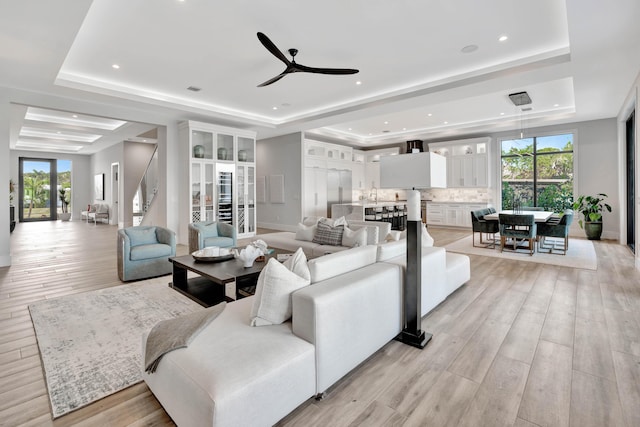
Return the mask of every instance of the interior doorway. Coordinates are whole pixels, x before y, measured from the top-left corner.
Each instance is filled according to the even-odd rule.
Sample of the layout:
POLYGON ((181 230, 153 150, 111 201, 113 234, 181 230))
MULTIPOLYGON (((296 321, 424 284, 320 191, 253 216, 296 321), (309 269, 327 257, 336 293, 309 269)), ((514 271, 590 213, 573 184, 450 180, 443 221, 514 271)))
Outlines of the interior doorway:
POLYGON ((111 189, 112 201, 111 224, 114 225, 118 225, 119 228, 121 228, 119 222, 119 197, 120 193, 119 180, 119 163, 117 162, 111 164, 111 189))
POLYGON ((635 168, 635 111, 633 111, 626 122, 626 187, 627 209, 626 216, 627 230, 626 234, 628 247, 635 253, 635 168))

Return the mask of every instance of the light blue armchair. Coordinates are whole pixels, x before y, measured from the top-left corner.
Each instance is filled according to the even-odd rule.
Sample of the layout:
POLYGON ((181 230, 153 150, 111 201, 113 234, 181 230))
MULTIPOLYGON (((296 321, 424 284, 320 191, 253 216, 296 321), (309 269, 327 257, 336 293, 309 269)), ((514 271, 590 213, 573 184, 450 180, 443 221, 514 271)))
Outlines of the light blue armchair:
POLYGON ((192 223, 188 225, 189 235, 189 252, 192 253, 205 247, 213 246, 224 247, 235 247, 237 244, 237 233, 235 227, 227 223, 212 221, 192 223))
POLYGON ((118 274, 121 281, 129 281, 165 275, 172 273, 172 264, 167 259, 176 255, 176 237, 174 232, 168 229, 156 226, 136 226, 118 230, 117 254, 118 274))

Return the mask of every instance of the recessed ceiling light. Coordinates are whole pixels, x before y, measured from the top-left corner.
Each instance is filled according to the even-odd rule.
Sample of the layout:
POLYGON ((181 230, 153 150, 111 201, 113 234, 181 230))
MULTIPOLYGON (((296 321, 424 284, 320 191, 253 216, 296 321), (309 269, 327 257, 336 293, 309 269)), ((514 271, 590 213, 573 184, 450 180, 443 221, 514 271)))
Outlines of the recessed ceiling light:
POLYGON ((406 127, 401 130, 406 131, 406 127))
POLYGON ((360 85, 363 83, 360 81, 356 81, 356 85, 360 85))
POLYGON ((386 121, 385 120, 384 124, 388 124, 390 122, 386 121))
POLYGON ((557 104, 552 105, 555 107, 559 107, 559 104, 555 103, 557 104))
POLYGON ((432 116, 432 113, 428 113, 427 116, 430 117, 432 116))
POLYGON ((462 53, 471 53, 476 51, 479 47, 476 45, 468 45, 464 47, 461 50, 462 53))
POLYGON ((507 35, 503 35, 501 36, 500 36, 498 40, 501 42, 503 42, 507 40, 508 40, 508 36, 507 35))
POLYGON ((348 128, 349 131, 353 130, 351 129, 353 128, 348 128))
POLYGON ((72 118, 78 118, 78 115, 74 114, 73 113, 72 118))
POLYGON ((279 107, 275 106, 271 108, 274 110, 277 110, 278 108, 279 107))
POLYGON ((367 134, 370 136, 373 134, 371 133, 367 134))
POLYGON ((63 133, 60 131, 55 132, 58 134, 59 134, 63 133))
POLYGON ((444 121, 443 124, 448 124, 448 121, 444 121))
POLYGON ((500 115, 502 116, 506 113, 503 112, 501 112, 500 115))
POLYGON ((113 63, 112 68, 117 69, 121 68, 120 67, 118 64, 114 64, 113 63))

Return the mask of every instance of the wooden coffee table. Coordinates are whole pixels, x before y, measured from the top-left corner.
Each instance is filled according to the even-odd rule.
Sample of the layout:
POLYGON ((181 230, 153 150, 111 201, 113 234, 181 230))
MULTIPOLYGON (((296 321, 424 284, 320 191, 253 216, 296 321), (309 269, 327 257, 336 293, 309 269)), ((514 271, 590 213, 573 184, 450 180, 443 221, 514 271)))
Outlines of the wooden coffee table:
POLYGON ((274 248, 274 252, 266 256, 264 261, 255 261, 252 267, 245 268, 242 261, 234 258, 225 261, 215 262, 206 262, 196 261, 191 254, 168 258, 173 265, 173 274, 172 281, 169 286, 193 300, 206 307, 211 306, 223 301, 234 301, 225 295, 226 284, 236 282, 236 299, 242 297, 239 289, 255 286, 258 276, 270 258, 275 257, 279 254, 288 254, 292 252, 274 248), (189 271, 196 273, 199 277, 187 278, 189 271))

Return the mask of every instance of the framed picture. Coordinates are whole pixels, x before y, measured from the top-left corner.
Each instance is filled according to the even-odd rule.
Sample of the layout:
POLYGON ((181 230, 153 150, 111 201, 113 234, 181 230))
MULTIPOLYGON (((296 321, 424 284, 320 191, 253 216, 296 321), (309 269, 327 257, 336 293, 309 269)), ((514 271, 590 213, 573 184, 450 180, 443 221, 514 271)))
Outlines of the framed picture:
POLYGON ((96 174, 94 178, 94 183, 95 199, 98 200, 104 200, 104 175, 103 173, 101 174, 96 174))

